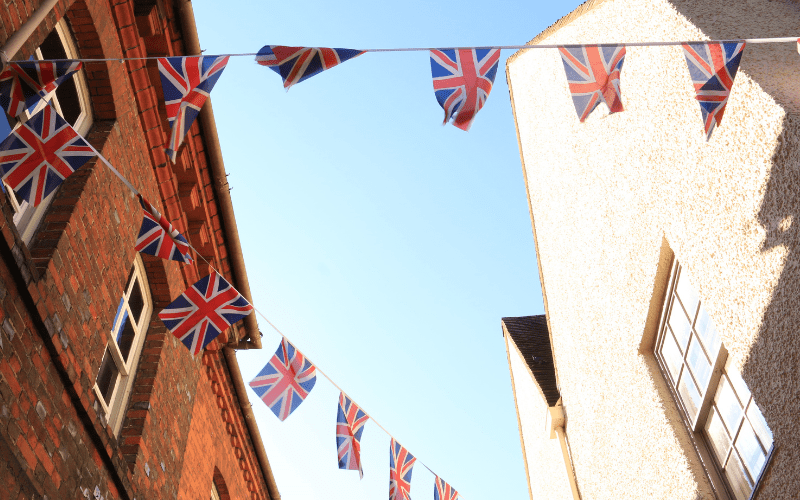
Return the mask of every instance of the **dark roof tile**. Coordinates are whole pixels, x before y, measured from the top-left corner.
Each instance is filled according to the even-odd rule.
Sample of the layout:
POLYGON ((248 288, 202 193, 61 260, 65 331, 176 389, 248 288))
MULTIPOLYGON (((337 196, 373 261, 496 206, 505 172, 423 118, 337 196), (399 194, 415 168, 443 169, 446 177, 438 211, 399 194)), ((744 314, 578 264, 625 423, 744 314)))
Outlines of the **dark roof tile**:
POLYGON ((513 317, 502 318, 502 322, 514 342, 528 365, 547 402, 548 406, 554 406, 560 397, 556 381, 554 363, 545 314, 535 316, 513 317))

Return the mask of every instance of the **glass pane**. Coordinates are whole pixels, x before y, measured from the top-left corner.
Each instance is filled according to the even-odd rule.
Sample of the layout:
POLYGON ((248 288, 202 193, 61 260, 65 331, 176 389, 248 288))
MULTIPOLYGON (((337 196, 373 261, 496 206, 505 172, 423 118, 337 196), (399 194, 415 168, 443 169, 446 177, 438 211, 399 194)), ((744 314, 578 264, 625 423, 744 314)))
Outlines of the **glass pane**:
POLYGON ((141 315, 144 307, 144 303, 139 280, 134 278, 135 279, 130 296, 128 300, 132 315, 136 322, 136 324, 140 326, 141 315))
POLYGON ((669 320, 669 325, 682 351, 685 350, 691 333, 691 326, 688 320, 679 304, 676 301, 673 305, 669 320))
POLYGON ((725 469, 726 474, 733 490, 737 500, 748 500, 753 487, 736 453, 733 452, 725 469))
POLYGON ((721 341, 719 335, 711 318, 703 305, 701 304, 697 320, 695 324, 695 329, 700 336, 701 340, 711 359, 715 359, 721 345, 721 341))
POLYGON ((752 428, 747 421, 745 421, 736 440, 735 446, 753 478, 757 477, 766 460, 766 455, 759 444, 755 434, 752 428))
POLYGON ((696 337, 693 337, 688 351, 687 360, 695 379, 700 386, 702 394, 706 392, 712 371, 710 362, 703 351, 696 337))
POLYGON ((108 348, 107 348, 104 355, 96 381, 105 402, 109 405, 111 400, 119 373, 118 369, 108 348))
POLYGON ((751 399, 747 412, 747 416, 763 446, 768 453, 771 448, 773 441, 773 436, 760 410, 755 403, 755 401, 751 399))
POLYGON ((726 373, 731 383, 740 402, 744 406, 750 398, 751 394, 746 384, 737 370, 733 366, 730 357, 725 368, 726 373))
POLYGON ((691 377, 686 370, 684 370, 678 387, 678 391, 686 407, 691 419, 694 420, 697 414, 702 398, 691 377))
POLYGON ((677 293, 692 322, 696 313, 699 300, 697 293, 691 283, 686 269, 682 267, 677 285, 677 293))
POLYGON ((679 376, 681 367, 683 363, 682 355, 671 333, 667 330, 665 333, 661 351, 662 356, 667 366, 673 381, 677 381, 679 376))
POLYGON ((724 427, 716 409, 712 407, 706 424, 705 430, 719 463, 724 463, 731 443, 730 438, 724 427))
POLYGON ((720 379, 719 388, 715 396, 715 400, 716 406, 730 434, 735 435, 741 418, 743 413, 742 408, 737 400, 725 373, 720 379))
POLYGON ((126 364, 128 364, 128 358, 135 336, 135 332, 130 321, 129 320, 127 310, 126 310, 123 317, 122 323, 118 331, 117 338, 117 342, 119 349, 126 364))

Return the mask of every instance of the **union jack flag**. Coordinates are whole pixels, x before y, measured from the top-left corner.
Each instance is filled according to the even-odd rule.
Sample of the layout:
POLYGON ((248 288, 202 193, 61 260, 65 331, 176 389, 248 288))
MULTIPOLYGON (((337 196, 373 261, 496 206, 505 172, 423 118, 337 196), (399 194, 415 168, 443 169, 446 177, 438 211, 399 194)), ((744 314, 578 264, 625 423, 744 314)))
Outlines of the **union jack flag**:
POLYGON ((443 480, 440 477, 436 476, 434 492, 434 500, 456 500, 461 497, 456 490, 451 486, 443 480))
POLYGON ((226 66, 229 56, 193 56, 189 57, 179 57, 159 58, 158 63, 167 114, 171 128, 171 132, 166 151, 171 160, 175 162, 178 150, 187 132, 197 117, 199 112, 226 66))
POLYGON ((624 45, 606 46, 587 45, 576 47, 558 47, 561 55, 574 106, 582 123, 601 101, 606 103, 611 113, 622 112, 623 108, 621 97, 620 76, 626 52, 624 45))
POLYGON ((741 59, 746 42, 729 42, 727 43, 696 43, 682 44, 688 68, 696 91, 696 98, 700 105, 707 142, 716 126, 721 122, 741 59))
POLYGON ((287 90, 294 85, 335 66, 364 53, 363 51, 353 49, 314 47, 293 47, 273 45, 266 45, 260 49, 256 57, 256 63, 268 67, 280 75, 287 90))
POLYGON ((413 464, 417 459, 392 438, 390 445, 390 500, 410 500, 410 493, 413 464))
POLYGON ((306 398, 316 383, 316 368, 284 337, 276 352, 269 362, 249 384, 256 393, 280 420, 284 421, 306 398))
POLYGON ((33 206, 37 206, 61 184, 63 180, 95 156, 95 152, 85 141, 51 106, 47 105, 15 130, 0 144, 0 166, 3 180, 14 190, 19 200, 24 200, 33 206))
POLYGON ((189 245, 184 236, 173 227, 169 221, 164 217, 147 201, 139 194, 139 201, 143 210, 143 219, 139 234, 137 238, 135 249, 140 252, 170 260, 186 263, 191 263, 192 259, 189 253, 189 245))
POLYGON ((430 51, 431 70, 435 95, 438 102, 445 112, 443 125, 452 120, 453 125, 468 132, 478 112, 483 106, 491 92, 496 75, 500 56, 500 49, 477 49, 442 49, 430 51))
POLYGON ((47 61, 12 62, 0 75, 0 106, 11 116, 17 116, 53 91, 63 82, 82 68, 82 62, 76 61, 53 62, 47 61))
POLYGON ((342 392, 340 394, 337 418, 336 434, 339 468, 341 469, 358 470, 362 479, 363 473, 360 457, 360 441, 365 425, 369 418, 364 411, 359 408, 353 401, 342 392))
POLYGON ((195 355, 230 326, 248 315, 253 308, 225 279, 212 270, 210 274, 199 280, 159 313, 159 317, 170 331, 176 337, 195 355))

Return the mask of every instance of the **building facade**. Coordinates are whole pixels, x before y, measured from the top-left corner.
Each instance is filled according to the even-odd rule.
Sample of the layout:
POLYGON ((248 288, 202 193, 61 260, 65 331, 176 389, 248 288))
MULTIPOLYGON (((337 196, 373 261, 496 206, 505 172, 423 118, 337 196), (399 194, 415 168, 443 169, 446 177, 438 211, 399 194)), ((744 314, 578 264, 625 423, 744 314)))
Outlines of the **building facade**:
MULTIPOLYGON (((795 43, 747 44, 724 116, 708 142, 681 46, 628 47, 620 79, 624 112, 610 114, 603 103, 581 124, 576 115, 558 50, 523 50, 508 59, 507 72, 531 214, 556 380, 564 416, 565 454, 552 439, 547 420, 551 407, 544 399, 520 349, 506 336, 532 498, 794 499, 800 490, 800 369, 800 344, 795 340, 800 327, 800 196, 800 56, 795 43), (577 488, 570 490, 570 470, 577 488)), ((723 3, 711 0, 590 0, 535 38, 530 44, 572 44, 797 37, 800 4, 790 0, 723 3)))
MULTIPOLYGON (((157 313, 210 270, 203 258, 187 265, 134 252, 134 246, 142 221, 142 210, 134 194, 100 161, 90 160, 34 209, 5 186, 0 201, 0 486, 2 498, 96 499, 199 498, 278 500, 279 495, 252 415, 234 350, 261 347, 257 324, 253 315, 229 329, 195 358, 160 322, 157 313)), ((149 200, 234 287, 250 300, 250 293, 210 102, 190 130, 174 164, 164 154, 169 130, 156 60, 118 60, 124 58, 201 54, 190 1, 182 0, 8 0, 0 10, 0 53, 6 60, 92 58, 78 74, 20 117, 0 122, 2 136, 44 106, 52 106, 149 200)))

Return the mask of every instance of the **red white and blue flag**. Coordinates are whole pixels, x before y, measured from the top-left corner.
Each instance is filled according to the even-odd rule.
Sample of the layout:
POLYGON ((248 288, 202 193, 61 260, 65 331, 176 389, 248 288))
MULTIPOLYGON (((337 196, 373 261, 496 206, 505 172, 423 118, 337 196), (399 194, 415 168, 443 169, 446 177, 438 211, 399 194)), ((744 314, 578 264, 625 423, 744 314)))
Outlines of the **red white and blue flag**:
POLYGON ((314 47, 294 47, 274 45, 266 45, 260 49, 256 57, 256 63, 268 67, 280 75, 287 90, 294 85, 346 61, 365 53, 362 51, 353 49, 314 47))
POLYGON ((410 492, 413 467, 416 458, 392 438, 390 445, 390 500, 410 500, 410 492))
POLYGON ((82 68, 82 63, 78 61, 53 62, 49 61, 27 61, 11 63, 0 75, 0 106, 9 116, 19 116, 25 109, 30 108, 65 81, 82 68))
POLYGON ((185 237, 172 226, 170 222, 155 209, 149 202, 139 195, 139 201, 143 210, 143 221, 136 241, 135 250, 147 254, 184 263, 191 263, 192 259, 189 252, 189 245, 185 237))
POLYGON ((457 491, 451 486, 439 477, 437 475, 435 481, 434 496, 434 500, 456 500, 460 497, 457 491))
POLYGON ((337 418, 336 435, 339 469, 358 470, 362 479, 363 477, 363 472, 360 455, 360 440, 364 429, 364 425, 369 419, 365 412, 358 407, 351 399, 342 392, 340 394, 337 418))
POLYGON ((465 131, 469 130, 478 112, 483 106, 491 92, 496 75, 500 56, 500 49, 476 49, 439 49, 430 51, 430 60, 434 91, 438 102, 445 112, 443 125, 452 120, 453 125, 465 131))
POLYGON ((230 326, 248 315, 253 308, 246 299, 223 278, 212 269, 211 274, 199 280, 159 313, 159 317, 171 332, 176 337, 195 355, 230 326))
POLYGON ((285 420, 306 398, 316 383, 316 368, 284 337, 276 352, 269 362, 249 384, 256 393, 281 421, 285 420))
POLYGON ((558 47, 561 56, 574 105, 581 122, 585 121, 588 116, 601 102, 605 102, 611 114, 623 111, 621 96, 620 77, 626 51, 623 45, 608 46, 586 45, 588 46, 558 47))
POLYGON ((695 88, 696 98, 700 105, 707 140, 709 140, 715 128, 721 122, 741 59, 745 46, 745 42, 730 42, 728 43, 695 43, 683 44, 684 53, 689 71, 695 88))
POLYGON ((2 171, 2 178, 15 192, 18 199, 26 201, 34 207, 38 205, 60 185, 66 178, 96 155, 92 147, 48 104, 41 110, 13 131, 0 145, 0 167, 2 171))
POLYGON ((158 64, 168 119, 171 127, 171 132, 166 152, 170 159, 175 162, 178 150, 187 132, 197 117, 199 112, 226 66, 229 56, 191 56, 181 57, 158 58, 158 64))

